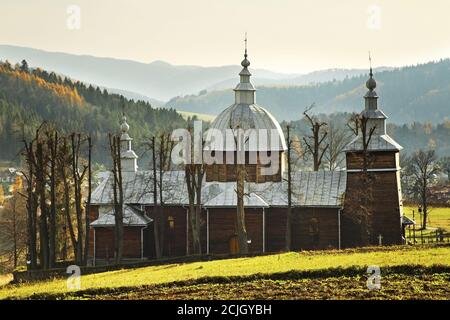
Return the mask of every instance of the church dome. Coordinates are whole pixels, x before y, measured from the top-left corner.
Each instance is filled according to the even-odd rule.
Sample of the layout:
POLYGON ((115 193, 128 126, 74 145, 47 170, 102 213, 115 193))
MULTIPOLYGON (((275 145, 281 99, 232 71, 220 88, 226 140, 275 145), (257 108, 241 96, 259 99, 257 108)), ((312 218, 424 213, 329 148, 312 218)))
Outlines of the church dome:
MULTIPOLYGON (((268 138, 259 140, 256 146, 250 142, 246 142, 246 151, 282 151, 287 149, 286 146, 284 134, 280 125, 271 113, 262 107, 256 104, 233 104, 218 115, 212 123, 208 132, 206 136, 207 145, 212 150, 216 150, 229 151, 234 150, 234 145, 231 146, 229 141, 225 141, 227 129, 230 132, 240 129, 245 130, 254 129, 255 135, 262 135, 268 138), (217 130, 221 132, 224 141, 217 141, 212 135, 217 134, 217 130)), ((235 142, 231 141, 231 145, 235 142)))

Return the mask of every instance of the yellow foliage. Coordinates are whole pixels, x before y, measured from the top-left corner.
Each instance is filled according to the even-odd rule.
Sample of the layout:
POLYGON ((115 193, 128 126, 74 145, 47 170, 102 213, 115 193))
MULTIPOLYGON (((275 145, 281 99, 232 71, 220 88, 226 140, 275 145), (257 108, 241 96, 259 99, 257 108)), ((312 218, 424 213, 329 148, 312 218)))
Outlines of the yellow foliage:
POLYGON ((48 82, 41 78, 33 74, 29 74, 29 73, 18 70, 7 70, 4 66, 0 66, 0 72, 6 73, 18 79, 49 91, 55 96, 63 99, 70 102, 69 103, 73 106, 81 107, 84 102, 83 98, 80 96, 77 90, 64 85, 53 83, 48 82))

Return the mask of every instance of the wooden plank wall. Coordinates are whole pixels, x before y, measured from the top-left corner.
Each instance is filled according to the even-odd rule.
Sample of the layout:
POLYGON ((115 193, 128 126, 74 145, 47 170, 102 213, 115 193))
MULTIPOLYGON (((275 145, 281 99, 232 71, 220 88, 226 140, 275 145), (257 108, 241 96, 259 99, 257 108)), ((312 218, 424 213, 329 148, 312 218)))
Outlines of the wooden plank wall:
MULTIPOLYGON (((372 201, 369 207, 373 208, 372 223, 371 244, 378 245, 378 235, 382 234, 383 240, 383 244, 387 245, 402 244, 401 231, 401 211, 400 186, 399 175, 395 172, 378 172, 370 174, 375 178, 372 188, 372 201)), ((343 235, 342 239, 344 247, 353 247, 361 245, 361 230, 351 217, 351 212, 345 211, 345 207, 349 207, 348 203, 344 203, 344 216, 342 228, 343 235)), ((354 192, 360 192, 361 185, 360 181, 361 177, 361 173, 348 173, 347 178, 347 187, 346 194, 348 195, 354 192)), ((347 196, 346 201, 352 197, 347 196)))
MULTIPOLYGON (((114 229, 110 228, 96 227, 96 259, 114 259, 114 229)), ((124 239, 123 258, 141 258, 141 227, 124 227, 124 239)))
MULTIPOLYGON (((230 254, 230 240, 236 236, 237 225, 236 224, 236 208, 210 208, 209 210, 210 232, 209 230, 210 238, 210 254, 230 254)), ((262 240, 263 238, 263 230, 262 209, 249 209, 248 207, 245 211, 246 219, 246 226, 248 237, 252 242, 249 246, 249 251, 252 253, 262 252, 263 248, 262 240)))
MULTIPOLYGON (((249 155, 247 151, 246 159, 247 181, 250 182, 260 182, 277 181, 281 181, 282 168, 283 168, 282 162, 284 158, 283 154, 280 151, 278 162, 278 170, 276 174, 272 175, 261 175, 260 169, 262 165, 258 154, 257 159, 257 164, 250 164, 248 158, 249 160, 249 155)), ((236 164, 213 164, 206 166, 206 181, 212 181, 227 182, 236 181, 236 164)), ((226 160, 225 154, 223 157, 224 161, 226 160)))
MULTIPOLYGON (((396 153, 392 152, 371 152, 369 156, 369 169, 380 169, 393 168, 397 168, 397 158, 396 153)), ((346 153, 347 169, 361 169, 363 166, 363 153, 359 152, 346 153)))
MULTIPOLYGON (((186 254, 186 212, 186 208, 179 206, 163 206, 164 228, 164 237, 163 256, 171 257, 174 256, 182 256, 186 254), (170 228, 169 221, 170 216, 173 220, 173 229, 170 228)), ((146 209, 147 214, 149 217, 154 219, 154 213, 153 206, 147 206, 146 209)), ((154 239, 150 240, 152 241, 154 247, 154 239)), ((152 223, 150 228, 154 228, 152 223)), ((151 235, 153 238, 153 233, 151 235)))
MULTIPOLYGON (((327 249, 332 248, 338 248, 338 208, 314 208, 293 208, 292 235, 292 245, 291 249, 295 251, 302 250, 327 249), (312 222, 318 222, 316 224, 318 232, 312 232, 312 222), (316 221, 311 220, 316 218, 316 221)), ((286 234, 287 208, 270 208, 266 210, 266 250, 269 252, 279 252, 285 250, 286 242, 285 232, 286 234)))

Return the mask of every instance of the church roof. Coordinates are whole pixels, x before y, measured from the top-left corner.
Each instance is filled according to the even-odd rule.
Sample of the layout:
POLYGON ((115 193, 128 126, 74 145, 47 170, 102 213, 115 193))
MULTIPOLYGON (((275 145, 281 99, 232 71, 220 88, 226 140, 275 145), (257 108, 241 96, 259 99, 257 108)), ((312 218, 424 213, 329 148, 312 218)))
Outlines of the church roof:
MULTIPOLYGON (((387 134, 383 135, 373 135, 369 142, 368 151, 399 151, 404 148, 401 146, 387 134)), ((363 150, 363 137, 360 135, 358 135, 346 146, 345 151, 359 151, 363 150)))
POLYGON ((262 140, 258 140, 258 144, 249 143, 252 140, 247 140, 245 146, 245 151, 279 151, 287 149, 283 132, 281 127, 278 122, 271 113, 262 107, 256 104, 233 104, 218 115, 212 123, 210 127, 212 129, 221 130, 223 138, 222 142, 212 138, 214 131, 208 131, 206 135, 206 145, 210 150, 233 151, 236 149, 234 140, 226 141, 226 136, 225 132, 231 128, 238 128, 244 130, 255 129, 256 135, 265 134, 266 139, 262 140))
MULTIPOLYGON (((299 172, 293 173, 293 184, 292 200, 293 206, 317 207, 342 207, 343 196, 346 186, 346 171, 299 172)), ((287 206, 287 184, 285 176, 282 182, 246 183, 246 196, 243 203, 247 207, 264 207, 268 206, 281 207, 287 206)), ((153 176, 151 171, 139 171, 135 172, 124 172, 123 179, 124 203, 130 204, 153 205, 153 176)), ((202 199, 204 207, 227 207, 236 205, 236 182, 208 182, 204 181, 202 191, 202 199)), ((163 174, 163 201, 166 205, 185 206, 189 204, 184 171, 168 171, 163 174)), ((113 204, 112 181, 112 176, 108 175, 92 193, 91 203, 99 205, 109 205, 113 204)), ((159 195, 156 201, 160 202, 159 195)))
MULTIPOLYGON (((154 220, 141 213, 136 209, 129 206, 125 206, 123 214, 123 222, 124 226, 145 226, 154 220)), ((111 208, 108 212, 102 213, 98 219, 90 224, 90 225, 94 227, 115 226, 115 221, 114 210, 111 206, 111 208)))

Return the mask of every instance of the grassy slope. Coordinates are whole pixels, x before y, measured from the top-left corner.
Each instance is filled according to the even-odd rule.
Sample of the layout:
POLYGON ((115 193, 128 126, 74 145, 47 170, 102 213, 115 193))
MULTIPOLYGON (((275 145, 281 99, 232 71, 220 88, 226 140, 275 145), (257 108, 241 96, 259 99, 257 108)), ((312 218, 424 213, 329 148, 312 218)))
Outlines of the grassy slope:
MULTIPOLYGON (((357 266, 364 268, 369 265, 376 265, 383 267, 413 265, 427 266, 440 265, 450 267, 450 246, 444 247, 409 247, 381 248, 335 251, 288 253, 248 258, 229 259, 225 260, 156 266, 127 270, 123 270, 83 276, 81 280, 81 290, 89 290, 128 287, 128 292, 132 286, 138 291, 143 286, 148 285, 167 284, 178 281, 200 280, 207 277, 239 277, 254 276, 260 274, 268 275, 292 271, 321 270, 332 268, 351 268, 357 266)), ((50 281, 12 286, 6 286, 0 289, 0 298, 28 298, 33 296, 37 297, 50 294, 63 295, 67 293, 66 280, 50 281)), ((448 288, 449 279, 443 281, 448 288)))

